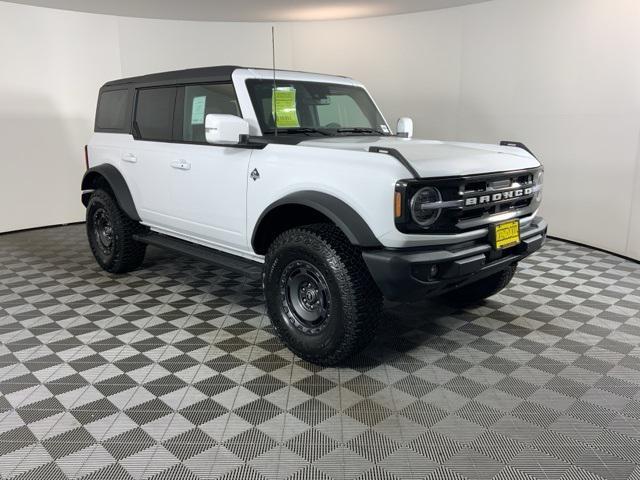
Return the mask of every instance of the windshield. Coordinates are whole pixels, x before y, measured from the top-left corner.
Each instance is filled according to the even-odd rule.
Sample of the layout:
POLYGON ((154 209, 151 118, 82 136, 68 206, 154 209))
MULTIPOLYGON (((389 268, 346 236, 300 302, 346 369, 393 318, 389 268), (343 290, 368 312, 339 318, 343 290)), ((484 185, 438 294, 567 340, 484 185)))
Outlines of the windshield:
POLYGON ((277 123, 278 133, 286 133, 316 135, 386 135, 390 132, 383 118, 371 99, 363 88, 346 85, 298 81, 277 81, 274 96, 274 85, 272 80, 247 80, 247 86, 262 132, 267 135, 275 133, 277 123))

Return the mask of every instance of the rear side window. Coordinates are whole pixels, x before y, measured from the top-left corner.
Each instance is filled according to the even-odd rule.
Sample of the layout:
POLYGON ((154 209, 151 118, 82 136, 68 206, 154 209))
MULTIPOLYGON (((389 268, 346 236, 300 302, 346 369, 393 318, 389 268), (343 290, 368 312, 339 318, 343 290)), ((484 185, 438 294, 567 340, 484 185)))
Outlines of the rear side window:
POLYGON ((204 125, 206 114, 227 114, 241 116, 240 111, 234 89, 233 84, 203 84, 201 85, 189 85, 184 87, 184 103, 182 129, 182 141, 187 142, 195 142, 202 143, 206 142, 204 125))
POLYGON ((138 91, 134 128, 138 134, 140 139, 144 140, 165 141, 172 141, 173 121, 177 89, 174 87, 156 88, 142 89, 138 91))
POLYGON ((96 128, 106 130, 125 130, 128 110, 128 90, 114 90, 103 92, 100 94, 96 116, 96 128))

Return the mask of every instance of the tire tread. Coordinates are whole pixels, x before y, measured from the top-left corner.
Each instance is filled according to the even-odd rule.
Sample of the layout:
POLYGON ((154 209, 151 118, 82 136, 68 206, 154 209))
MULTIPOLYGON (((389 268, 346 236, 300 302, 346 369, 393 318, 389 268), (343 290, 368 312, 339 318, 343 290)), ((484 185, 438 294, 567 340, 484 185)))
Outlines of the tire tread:
POLYGON ((382 296, 377 286, 373 280, 363 259, 359 248, 351 244, 341 230, 331 224, 313 224, 285 231, 273 240, 265 259, 266 270, 269 268, 278 252, 292 243, 312 243, 321 242, 328 253, 328 260, 335 268, 338 283, 347 290, 342 296, 343 310, 346 320, 345 333, 338 348, 323 355, 312 355, 298 350, 287 340, 288 332, 278 328, 277 321, 273 324, 280 337, 298 356, 313 363, 327 366, 340 364, 366 346, 375 335, 381 319, 382 303, 382 296))
POLYGON ((89 215, 92 203, 96 201, 101 202, 105 207, 110 215, 114 231, 115 252, 109 262, 102 262, 97 252, 97 247, 91 239, 91 233, 88 232, 90 239, 89 243, 93 254, 103 269, 111 273, 124 273, 132 271, 140 267, 143 263, 146 251, 146 245, 133 239, 135 234, 139 234, 145 232, 146 228, 138 222, 133 220, 123 211, 109 192, 99 189, 92 194, 87 208, 87 216, 89 215))

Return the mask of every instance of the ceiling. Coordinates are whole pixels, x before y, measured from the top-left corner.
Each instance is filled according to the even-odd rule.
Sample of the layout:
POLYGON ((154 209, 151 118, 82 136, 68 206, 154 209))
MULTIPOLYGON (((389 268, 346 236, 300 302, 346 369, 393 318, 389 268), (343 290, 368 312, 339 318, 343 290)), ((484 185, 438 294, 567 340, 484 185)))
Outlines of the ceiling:
POLYGON ((10 0, 15 3, 77 11, 135 17, 208 21, 237 21, 260 22, 328 20, 381 16, 432 10, 483 2, 488 0, 232 0, 60 0, 10 0))

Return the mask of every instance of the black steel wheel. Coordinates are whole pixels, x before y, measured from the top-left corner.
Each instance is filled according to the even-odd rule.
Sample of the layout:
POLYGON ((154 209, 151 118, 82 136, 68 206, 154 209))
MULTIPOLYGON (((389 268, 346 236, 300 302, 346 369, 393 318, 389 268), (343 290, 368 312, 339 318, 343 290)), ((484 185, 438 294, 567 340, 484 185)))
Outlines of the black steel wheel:
POLYGON ((322 331, 327 325, 331 300, 331 294, 326 280, 322 272, 312 264, 303 260, 295 260, 288 264, 283 271, 280 282, 283 316, 292 326, 309 335, 313 335, 322 331))
POLYGON ((373 339, 381 317, 382 297, 363 260, 360 250, 349 242, 342 232, 335 226, 326 224, 316 224, 288 230, 277 237, 271 245, 265 258, 264 287, 268 314, 280 339, 298 356, 313 363, 324 365, 336 365, 343 362, 366 345, 373 339))
POLYGON ((112 273, 124 273, 138 268, 143 262, 146 250, 146 245, 137 241, 132 237, 137 233, 142 233, 147 229, 139 223, 129 218, 121 209, 110 193, 104 190, 96 190, 90 197, 87 207, 86 220, 87 236, 91 250, 99 265, 105 270, 112 273))
POLYGON ((94 210, 92 215, 93 235, 96 240, 96 244, 105 257, 113 254, 113 226, 108 214, 102 206, 94 210))

